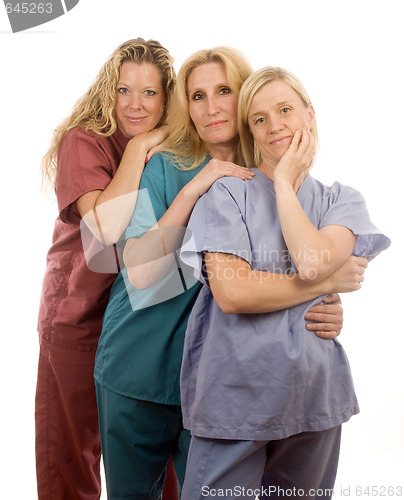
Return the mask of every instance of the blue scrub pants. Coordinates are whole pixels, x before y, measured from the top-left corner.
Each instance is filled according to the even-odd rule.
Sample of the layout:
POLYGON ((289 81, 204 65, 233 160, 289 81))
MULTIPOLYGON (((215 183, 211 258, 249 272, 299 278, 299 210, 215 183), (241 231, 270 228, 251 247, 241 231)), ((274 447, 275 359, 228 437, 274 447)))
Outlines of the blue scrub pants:
POLYGON ((171 454, 173 459, 179 484, 183 484, 187 456, 190 439, 189 432, 183 428, 181 407, 161 404, 129 398, 110 391, 96 382, 96 388, 102 451, 106 480, 107 491, 109 500, 160 500, 162 494, 166 465, 171 454))
POLYGON ((302 433, 281 440, 265 441, 248 441, 211 439, 192 437, 188 458, 186 473, 181 500, 195 500, 225 498, 229 500, 247 499, 254 500, 301 498, 322 500, 331 498, 336 476, 340 448, 341 426, 324 431, 302 433))

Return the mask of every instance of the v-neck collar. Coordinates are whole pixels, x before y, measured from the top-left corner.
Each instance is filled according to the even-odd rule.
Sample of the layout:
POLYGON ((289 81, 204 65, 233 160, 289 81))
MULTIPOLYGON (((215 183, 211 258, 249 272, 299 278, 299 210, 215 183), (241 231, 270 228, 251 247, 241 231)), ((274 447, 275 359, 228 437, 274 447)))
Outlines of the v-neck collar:
MULTIPOLYGON (((298 199, 303 198, 305 194, 307 191, 313 180, 312 175, 308 174, 303 181, 297 193, 297 195, 298 199)), ((274 186, 274 182, 264 173, 258 168, 257 167, 250 170, 254 170, 257 175, 258 172, 258 178, 259 178, 264 181, 267 185, 271 187, 274 192, 275 192, 274 186)))

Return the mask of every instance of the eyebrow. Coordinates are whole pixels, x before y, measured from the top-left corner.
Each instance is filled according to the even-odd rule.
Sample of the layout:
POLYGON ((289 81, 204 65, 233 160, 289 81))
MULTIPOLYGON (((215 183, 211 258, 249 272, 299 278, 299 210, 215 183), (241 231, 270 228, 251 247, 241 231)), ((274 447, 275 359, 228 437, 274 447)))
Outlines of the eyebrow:
MULTIPOLYGON (((290 99, 286 101, 281 101, 277 103, 276 102, 276 107, 281 107, 290 103, 291 104, 295 103, 293 99, 290 99)), ((253 117, 254 117, 257 115, 267 114, 263 111, 258 111, 253 114, 248 116, 253 117)))
POLYGON ((289 103, 292 103, 296 100, 292 99, 288 99, 287 101, 282 101, 277 103, 277 106, 281 106, 285 105, 289 103))
MULTIPOLYGON (((151 89, 153 88, 158 89, 158 86, 151 84, 143 87, 143 89, 151 89)), ((131 85, 124 82, 118 81, 116 85, 117 86, 122 85, 128 87, 131 85)))
MULTIPOLYGON (((228 82, 223 82, 215 85, 214 88, 227 87, 229 87, 231 90, 232 88, 228 82)), ((193 92, 198 91, 203 91, 204 89, 203 87, 197 86, 193 92)))

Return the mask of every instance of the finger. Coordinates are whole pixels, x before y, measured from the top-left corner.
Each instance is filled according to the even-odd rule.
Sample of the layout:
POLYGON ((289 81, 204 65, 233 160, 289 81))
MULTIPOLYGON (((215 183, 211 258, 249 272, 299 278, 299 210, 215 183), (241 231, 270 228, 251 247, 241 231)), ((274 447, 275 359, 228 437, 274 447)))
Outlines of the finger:
POLYGON ((315 331, 319 330, 328 332, 332 331, 341 330, 342 326, 342 324, 337 324, 334 322, 329 322, 327 321, 323 322, 319 321, 314 323, 310 323, 306 325, 306 329, 309 331, 315 331))
POLYGON ((309 141, 310 141, 309 146, 311 157, 312 158, 313 158, 316 152, 316 142, 314 136, 311 131, 311 130, 308 129, 309 141))
POLYGON ((146 161, 147 163, 151 158, 152 156, 158 152, 164 151, 166 149, 168 142, 169 141, 165 140, 164 141, 150 149, 147 154, 146 161))
POLYGON ((360 267, 364 268, 366 269, 368 265, 368 261, 367 259, 363 257, 358 257, 354 256, 350 258, 354 259, 353 260, 353 264, 354 263, 360 267))
POLYGON ((313 319, 315 314, 316 320, 320 314, 328 319, 323 321, 328 321, 332 318, 336 318, 334 317, 341 314, 342 307, 338 304, 329 304, 325 305, 320 305, 314 306, 305 314, 305 319, 313 319))
POLYGON ((153 147, 153 148, 149 150, 147 154, 146 161, 147 162, 151 159, 154 154, 159 151, 159 148, 157 147, 153 147))
POLYGON ((333 294, 328 294, 323 300, 324 303, 329 304, 343 304, 339 295, 335 293, 331 293, 333 294))
POLYGON ((303 134, 299 149, 302 155, 302 159, 305 163, 309 163, 312 161, 315 151, 314 138, 311 133, 307 128, 303 128, 303 134))
POLYGON ((332 340, 339 336, 340 332, 333 331, 329 332, 321 331, 316 331, 314 332, 317 337, 322 338, 326 340, 332 340))
POLYGON ((235 165, 232 165, 228 167, 224 167, 223 171, 223 175, 230 176, 235 176, 239 178, 246 179, 246 178, 251 179, 253 178, 255 174, 249 169, 247 168, 235 165))
POLYGON ((255 175, 256 174, 249 169, 247 168, 241 168, 241 167, 236 170, 241 174, 239 175, 247 176, 249 178, 253 178, 255 175))
POLYGON ((289 149, 290 150, 292 149, 296 151, 302 138, 302 131, 303 130, 300 129, 296 130, 293 136, 289 149))
POLYGON ((302 146, 302 145, 306 147, 307 148, 310 143, 310 138, 308 133, 308 129, 304 127, 304 128, 301 129, 301 133, 302 137, 301 136, 301 141, 300 145, 302 146))

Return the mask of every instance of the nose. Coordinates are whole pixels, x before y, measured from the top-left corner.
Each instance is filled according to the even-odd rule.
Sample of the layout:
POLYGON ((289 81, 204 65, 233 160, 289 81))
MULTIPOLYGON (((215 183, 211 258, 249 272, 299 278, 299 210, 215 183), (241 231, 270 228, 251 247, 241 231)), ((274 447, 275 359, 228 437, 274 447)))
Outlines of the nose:
POLYGON ((133 94, 130 101, 129 106, 131 109, 135 109, 137 110, 142 108, 142 101, 141 96, 137 95, 138 94, 133 94))
POLYGON ((269 120, 269 129, 270 133, 278 133, 284 126, 282 119, 278 116, 271 116, 269 120))
POLYGON ((217 101, 215 97, 207 97, 207 114, 210 115, 215 115, 219 110, 217 101))

